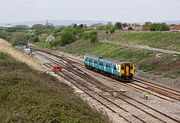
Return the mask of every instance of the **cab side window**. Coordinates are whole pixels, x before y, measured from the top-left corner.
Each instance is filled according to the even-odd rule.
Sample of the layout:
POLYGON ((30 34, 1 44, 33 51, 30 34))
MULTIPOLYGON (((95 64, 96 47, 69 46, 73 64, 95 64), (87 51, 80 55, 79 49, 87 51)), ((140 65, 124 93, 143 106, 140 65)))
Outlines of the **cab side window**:
POLYGON ((131 71, 133 69, 133 65, 131 65, 130 67, 131 71))
POLYGON ((111 66, 108 64, 106 64, 106 67, 109 68, 111 66))

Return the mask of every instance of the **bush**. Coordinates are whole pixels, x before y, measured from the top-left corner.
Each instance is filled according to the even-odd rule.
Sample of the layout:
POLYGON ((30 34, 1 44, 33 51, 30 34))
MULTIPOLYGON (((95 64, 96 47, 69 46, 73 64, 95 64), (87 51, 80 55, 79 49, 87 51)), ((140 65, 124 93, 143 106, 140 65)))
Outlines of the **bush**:
POLYGON ((97 35, 92 35, 91 38, 91 43, 94 43, 95 44, 97 40, 97 35))
POLYGON ((0 38, 6 39, 7 38, 6 33, 5 31, 1 31, 0 29, 0 38))
POLYGON ((97 39, 98 36, 97 31, 92 31, 90 35, 91 43, 96 43, 97 39))
POLYGON ((64 31, 61 36, 61 44, 59 45, 64 46, 71 43, 75 41, 75 37, 72 31, 68 30, 69 31, 64 31))
POLYGON ((59 37, 56 37, 55 41, 51 43, 51 46, 56 46, 60 45, 61 47, 61 36, 57 36, 59 37))
POLYGON ((153 23, 155 24, 151 24, 150 27, 150 31, 169 31, 170 30, 169 26, 164 23, 153 23))
POLYGON ((116 29, 116 27, 115 26, 111 27, 110 32, 110 33, 114 33, 116 29))
POLYGON ((8 55, 2 52, 0 52, 0 60, 3 59, 3 60, 7 58, 8 56, 8 55))
POLYGON ((82 37, 85 41, 86 40, 90 39, 91 43, 95 43, 97 40, 98 35, 97 31, 93 31, 95 30, 91 31, 84 32, 82 37))
POLYGON ((31 41, 29 42, 35 43, 40 41, 39 37, 36 35, 32 35, 29 40, 31 41))

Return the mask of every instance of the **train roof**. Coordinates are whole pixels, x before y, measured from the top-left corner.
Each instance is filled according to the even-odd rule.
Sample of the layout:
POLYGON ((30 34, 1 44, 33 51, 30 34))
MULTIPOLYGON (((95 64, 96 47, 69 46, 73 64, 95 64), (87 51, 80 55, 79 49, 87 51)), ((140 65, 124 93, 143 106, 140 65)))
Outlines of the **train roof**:
POLYGON ((131 63, 129 62, 128 62, 120 60, 108 58, 105 58, 101 56, 90 55, 86 55, 86 57, 88 57, 100 59, 110 62, 118 64, 123 63, 131 63))

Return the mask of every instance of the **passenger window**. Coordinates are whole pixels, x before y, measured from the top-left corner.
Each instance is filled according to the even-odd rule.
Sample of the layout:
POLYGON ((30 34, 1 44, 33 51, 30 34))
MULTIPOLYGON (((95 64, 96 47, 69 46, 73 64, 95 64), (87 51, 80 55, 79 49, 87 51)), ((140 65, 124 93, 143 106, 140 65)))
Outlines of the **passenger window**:
POLYGON ((121 69, 124 70, 124 66, 122 66, 121 69))
POLYGON ((114 66, 114 70, 116 70, 116 66, 114 66))

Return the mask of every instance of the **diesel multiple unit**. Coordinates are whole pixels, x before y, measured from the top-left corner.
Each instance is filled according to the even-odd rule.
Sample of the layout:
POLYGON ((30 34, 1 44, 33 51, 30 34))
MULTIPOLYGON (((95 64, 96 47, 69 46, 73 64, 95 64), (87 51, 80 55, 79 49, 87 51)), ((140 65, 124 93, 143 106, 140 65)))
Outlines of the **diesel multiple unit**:
POLYGON ((131 81, 133 79, 134 75, 134 64, 128 62, 124 62, 117 60, 106 58, 96 56, 88 55, 90 56, 85 56, 84 59, 84 63, 86 67, 97 71, 101 73, 105 74, 109 76, 115 77, 117 79, 124 81, 131 81))

